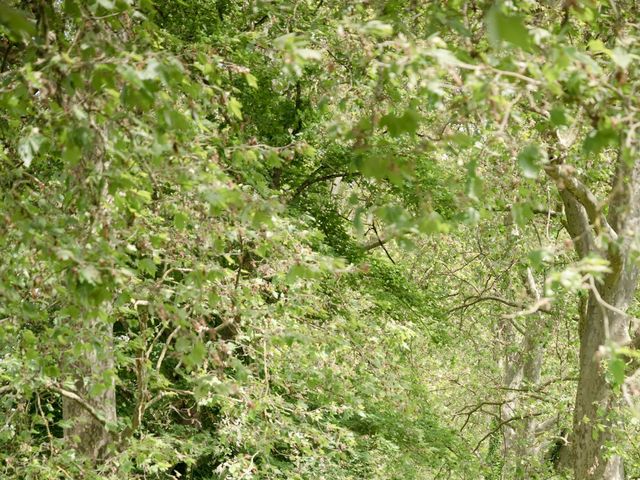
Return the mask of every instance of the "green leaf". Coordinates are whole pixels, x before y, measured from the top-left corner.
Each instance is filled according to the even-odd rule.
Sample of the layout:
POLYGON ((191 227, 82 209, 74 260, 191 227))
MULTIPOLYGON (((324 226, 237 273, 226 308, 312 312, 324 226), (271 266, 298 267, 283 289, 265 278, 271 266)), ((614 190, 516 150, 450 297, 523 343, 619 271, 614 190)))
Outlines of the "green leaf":
POLYGON ((370 35, 383 38, 393 35, 393 26, 378 20, 372 20, 365 24, 362 29, 363 32, 370 35))
POLYGON ((37 338, 34 333, 30 330, 25 328, 22 332, 22 338, 25 343, 25 344, 30 346, 35 344, 37 342, 37 338))
POLYGON ((152 259, 147 257, 147 258, 140 259, 137 263, 139 271, 147 274, 152 277, 156 275, 157 268, 155 264, 152 259))
POLYGON ((539 270, 543 268, 547 263, 553 261, 553 256, 551 252, 547 249, 539 249, 530 251, 527 256, 530 264, 534 269, 539 270))
POLYGON ((31 164, 33 159, 40 149, 46 138, 40 134, 37 129, 33 129, 29 135, 20 140, 18 147, 18 153, 24 165, 27 169, 31 164))
POLYGON ((413 134, 417 131, 421 116, 414 110, 408 109, 400 117, 390 113, 381 118, 380 125, 382 127, 386 127, 391 136, 396 137, 406 133, 413 134))
POLYGON ((560 126, 568 126, 570 123, 569 119, 566 114, 566 111, 561 107, 554 107, 550 113, 550 119, 552 124, 557 127, 560 126))
POLYGON ((286 284, 293 284, 298 278, 305 279, 311 278, 315 276, 315 272, 313 272, 308 266, 301 264, 297 263, 292 265, 287 274, 285 280, 286 284))
POLYGON ((610 127, 604 127, 590 132, 585 139, 583 145, 583 149, 585 153, 598 153, 608 146, 613 146, 617 145, 619 140, 617 132, 610 127))
POLYGON ((487 28, 488 34, 490 39, 493 43, 498 44, 502 41, 510 43, 523 49, 528 49, 531 44, 531 37, 520 16, 513 15, 509 15, 503 12, 500 6, 496 3, 489 11, 486 18, 487 28))
POLYGON ((28 18, 25 12, 16 9, 9 6, 3 1, 0 5, 0 24, 6 27, 13 35, 17 39, 27 39, 36 34, 36 30, 34 22, 28 18))
POLYGON ((636 56, 631 54, 622 48, 620 47, 615 47, 611 52, 611 57, 617 66, 624 70, 626 70, 634 58, 638 58, 636 56))
POLYGON ((115 3, 111 0, 97 0, 98 4, 104 8, 108 10, 111 10, 115 8, 115 3))
POLYGON ((185 363, 189 366, 193 367, 202 363, 206 355, 207 351, 206 347, 201 340, 198 339, 193 343, 191 351, 185 358, 185 363))
POLYGON ((385 156, 377 155, 372 155, 365 159, 363 163, 359 167, 363 175, 370 177, 377 178, 381 179, 386 177, 388 173, 391 160, 385 156))
POLYGON ((517 158, 518 165, 526 178, 536 179, 541 169, 541 164, 544 158, 544 155, 536 144, 530 144, 520 151, 517 158))
POLYGON ((252 74, 247 72, 246 74, 245 72, 245 79, 248 85, 252 88, 257 89, 258 87, 257 78, 253 75, 252 74))
POLYGON ((613 355, 609 362, 609 372, 611 375, 614 386, 619 386, 624 383, 625 375, 625 371, 626 365, 623 359, 617 355, 613 355))
POLYGON ((478 175, 476 171, 477 163, 474 159, 467 166, 468 175, 467 176, 466 192, 471 200, 478 201, 482 198, 483 194, 483 186, 482 179, 478 175))
POLYGON ((235 117, 240 120, 242 120, 243 116, 241 108, 242 108, 242 104, 234 97, 232 97, 228 100, 227 105, 228 111, 235 117))
POLYGON ((97 284, 101 282, 101 278, 100 273, 93 265, 87 265, 87 266, 80 268, 78 272, 80 279, 84 282, 93 285, 97 284))
POLYGON ((522 202, 521 203, 517 203, 512 206, 512 214, 514 221, 518 226, 522 227, 528 223, 532 219, 534 214, 532 209, 528 202, 522 202))
POLYGON ((186 227, 188 223, 188 216, 183 212, 179 211, 174 214, 174 226, 179 230, 184 230, 186 227))
POLYGON ((77 18, 81 16, 81 11, 76 1, 74 0, 64 0, 64 11, 67 15, 71 15, 72 17, 77 18))

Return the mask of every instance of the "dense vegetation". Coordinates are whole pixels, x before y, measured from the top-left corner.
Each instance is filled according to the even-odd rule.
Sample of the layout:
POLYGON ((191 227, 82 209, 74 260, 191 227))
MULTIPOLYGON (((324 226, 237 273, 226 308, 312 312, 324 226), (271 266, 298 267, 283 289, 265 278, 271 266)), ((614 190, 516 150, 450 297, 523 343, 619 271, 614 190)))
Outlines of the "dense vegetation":
POLYGON ((10 479, 535 479, 618 480, 640 478, 640 331, 637 299, 640 241, 640 72, 640 5, 634 0, 54 0, 0 0, 0 477, 10 479))

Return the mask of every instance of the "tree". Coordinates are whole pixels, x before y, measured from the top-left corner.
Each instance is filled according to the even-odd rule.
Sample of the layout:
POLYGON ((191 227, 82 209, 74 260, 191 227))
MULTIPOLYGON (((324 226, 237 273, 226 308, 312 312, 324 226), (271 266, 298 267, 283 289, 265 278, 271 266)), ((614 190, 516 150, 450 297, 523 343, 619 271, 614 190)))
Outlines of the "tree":
POLYGON ((95 0, 15 1, 0 4, 0 359, 0 471, 3 478, 261 478, 536 478, 562 476, 568 466, 576 479, 634 478, 640 469, 635 406, 638 353, 635 327, 640 215, 640 166, 636 160, 637 6, 634 2, 584 0, 559 4, 523 1, 223 1, 140 2, 95 0))

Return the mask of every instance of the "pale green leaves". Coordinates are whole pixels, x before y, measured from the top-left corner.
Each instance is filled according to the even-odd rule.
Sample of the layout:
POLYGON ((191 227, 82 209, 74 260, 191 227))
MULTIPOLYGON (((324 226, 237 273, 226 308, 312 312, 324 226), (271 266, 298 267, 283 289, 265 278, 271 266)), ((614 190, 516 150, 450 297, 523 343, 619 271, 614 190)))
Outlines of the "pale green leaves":
POLYGON ((467 196, 471 199, 475 201, 481 201, 483 194, 483 183, 481 178, 478 174, 477 169, 477 162, 474 160, 467 165, 467 179, 466 190, 467 196))
POLYGON ((38 129, 34 128, 29 135, 20 140, 18 147, 18 153, 25 167, 29 167, 33 160, 40 150, 46 138, 39 133, 38 129))
POLYGON ((623 70, 627 69, 633 60, 638 60, 639 56, 631 53, 619 46, 612 49, 607 48, 601 40, 597 39, 589 42, 588 46, 591 51, 595 53, 603 53, 609 57, 613 61, 616 66, 623 70))
POLYGON ((616 388, 618 388, 624 383, 627 363, 630 358, 636 361, 640 358, 640 351, 638 350, 623 346, 623 347, 613 345, 607 348, 610 349, 610 355, 608 363, 608 371, 612 385, 616 388))
POLYGON ((614 387, 619 387, 624 383, 625 375, 626 363, 623 357, 616 355, 612 355, 608 363, 609 373, 614 387))
POLYGON ((258 88, 258 84, 257 79, 254 75, 248 72, 244 74, 247 84, 252 88, 256 89, 258 88))
POLYGON ((25 13, 19 10, 10 7, 3 2, 0 5, 0 23, 9 33, 15 40, 23 39, 25 40, 36 34, 36 30, 35 25, 33 21, 27 17, 25 13))
POLYGON ((157 269, 156 265, 152 259, 147 257, 139 260, 137 264, 139 271, 148 275, 152 277, 155 276, 157 269))
POLYGON ((413 135, 417 131, 420 120, 420 115, 415 110, 409 109, 399 116, 392 113, 388 114, 381 118, 380 125, 382 127, 386 127, 390 135, 394 137, 400 136, 403 134, 408 134, 413 135))
POLYGON ((184 230, 187 226, 189 222, 189 218, 187 214, 186 213, 181 211, 177 211, 174 215, 174 225, 177 230, 184 230))
POLYGON ((561 107, 554 107, 550 112, 550 120, 553 125, 557 127, 560 126, 566 126, 570 125, 570 120, 565 110, 561 107))
POLYGON ((533 210, 530 204, 526 202, 518 202, 513 205, 511 209, 512 216, 514 221, 518 226, 522 227, 528 223, 533 217, 533 210))
POLYGON ((517 159, 518 165, 526 178, 534 179, 537 178, 542 166, 546 159, 546 155, 537 144, 529 144, 518 154, 517 159))
POLYGON ((505 13, 498 2, 488 11, 486 19, 487 29, 489 38, 494 44, 498 45, 503 41, 524 49, 530 48, 532 42, 529 32, 525 26, 522 17, 505 13))
POLYGON ((242 109, 242 104, 234 97, 230 97, 227 103, 227 107, 228 111, 231 115, 239 120, 243 120, 242 109))
POLYGON ((298 77, 302 75, 302 69, 307 63, 318 61, 322 59, 322 53, 317 50, 309 48, 307 40, 295 33, 290 33, 274 39, 274 44, 277 49, 281 50, 284 56, 284 71, 298 77))
POLYGON ((369 35, 376 37, 385 38, 393 35, 393 27, 390 25, 378 20, 372 20, 363 25, 361 30, 364 34, 369 35))
POLYGON ((595 279, 600 279, 605 274, 610 272, 609 262, 601 257, 593 255, 583 258, 578 262, 560 271, 552 272, 548 281, 551 288, 555 290, 561 287, 567 291, 574 292, 591 288, 591 282, 595 279))
POLYGON ((91 285, 95 285, 101 282, 101 276, 99 271, 93 265, 89 264, 84 266, 78 270, 79 277, 82 281, 91 285))
POLYGON ((202 363, 206 357, 207 351, 205 344, 199 339, 196 339, 193 344, 191 350, 188 355, 185 356, 184 359, 187 366, 194 367, 202 363))

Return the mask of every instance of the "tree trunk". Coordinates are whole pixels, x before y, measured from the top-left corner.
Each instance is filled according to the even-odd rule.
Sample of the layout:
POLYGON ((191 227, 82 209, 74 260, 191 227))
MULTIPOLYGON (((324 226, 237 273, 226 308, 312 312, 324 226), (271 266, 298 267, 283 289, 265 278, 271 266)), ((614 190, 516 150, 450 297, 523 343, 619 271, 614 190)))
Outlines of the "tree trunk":
POLYGON ((76 370, 77 376, 75 391, 82 401, 75 400, 69 396, 63 396, 63 418, 71 424, 65 431, 65 439, 70 447, 75 449, 94 463, 104 458, 112 441, 112 437, 107 426, 116 422, 116 411, 115 380, 113 350, 113 328, 111 324, 94 318, 81 327, 87 335, 86 343, 88 350, 83 361, 73 366, 76 370))
MULTIPOLYGON (((539 423, 534 416, 527 416, 522 400, 515 391, 524 388, 534 388, 540 382, 545 350, 544 346, 548 325, 538 312, 526 319, 526 330, 520 341, 520 347, 516 353, 509 347, 505 353, 503 363, 504 374, 503 383, 508 395, 500 410, 501 421, 506 422, 503 428, 503 450, 505 462, 503 469, 503 478, 531 478, 536 467, 535 459, 538 453, 535 436, 539 423)), ((539 301, 541 296, 532 271, 528 268, 522 279, 531 300, 539 301)), ((508 334, 505 339, 508 345, 515 343, 515 332, 512 324, 507 321, 502 327, 502 331, 508 334)))
POLYGON ((566 227, 573 239, 577 254, 583 258, 591 254, 599 255, 609 261, 610 271, 601 282, 593 283, 585 308, 581 309, 579 333, 580 342, 579 375, 574 412, 574 428, 571 438, 575 480, 624 480, 624 470, 621 457, 607 455, 607 447, 613 436, 611 415, 617 403, 616 395, 607 380, 607 369, 603 364, 617 346, 630 344, 629 317, 625 313, 634 296, 638 283, 638 268, 632 256, 632 246, 640 232, 640 161, 631 162, 621 147, 611 190, 608 216, 604 216, 602 206, 587 187, 560 167, 550 166, 545 171, 556 180, 565 208, 566 227))
MULTIPOLYGON (((607 442, 612 439, 611 422, 609 416, 616 403, 616 397, 606 379, 606 367, 601 349, 607 345, 623 345, 629 343, 629 317, 610 311, 603 307, 593 293, 591 293, 587 310, 582 316, 580 322, 580 370, 574 414, 574 427, 573 444, 575 475, 575 479, 624 480, 624 470, 621 459, 615 456, 607 459, 605 450, 607 442)), ((636 278, 626 286, 613 284, 600 286, 602 300, 624 311, 633 296, 637 282, 636 278)))

